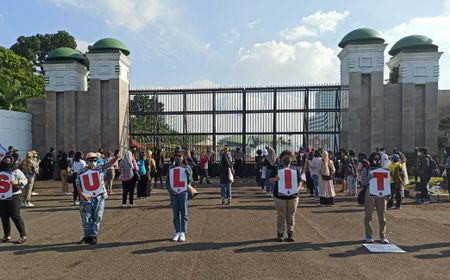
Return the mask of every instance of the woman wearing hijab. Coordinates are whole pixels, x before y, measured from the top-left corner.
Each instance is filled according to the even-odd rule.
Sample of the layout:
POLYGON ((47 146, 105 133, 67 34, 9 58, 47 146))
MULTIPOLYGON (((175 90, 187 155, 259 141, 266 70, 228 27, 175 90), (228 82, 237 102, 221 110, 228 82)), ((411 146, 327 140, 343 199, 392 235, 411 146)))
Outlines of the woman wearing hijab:
POLYGON ((133 155, 131 151, 127 151, 124 158, 120 161, 119 166, 119 171, 121 175, 123 190, 122 203, 122 207, 127 207, 127 197, 129 197, 129 203, 128 207, 134 207, 133 201, 134 199, 134 193, 136 181, 134 177, 134 173, 138 171, 138 167, 133 155))
POLYGON ((365 195, 365 216, 364 220, 365 228, 365 243, 374 243, 372 236, 372 229, 371 224, 373 211, 376 207, 378 217, 379 225, 380 242, 384 244, 390 243, 386 237, 386 219, 387 197, 378 197, 370 195, 370 191, 368 188, 369 182, 372 177, 370 170, 381 168, 381 153, 376 152, 369 155, 369 160, 370 168, 363 168, 361 174, 361 183, 368 186, 365 195))
POLYGON ((333 182, 333 176, 335 172, 335 167, 333 161, 329 157, 328 152, 322 152, 322 161, 319 162, 318 171, 319 169, 319 190, 320 206, 325 207, 327 206, 330 207, 334 204, 334 198, 336 195, 333 182))
POLYGON ((0 213, 4 234, 2 241, 4 243, 11 240, 11 228, 10 219, 13 221, 20 235, 20 239, 16 243, 21 244, 27 241, 27 235, 25 231, 25 226, 20 214, 22 199, 22 189, 27 185, 28 181, 26 177, 18 167, 13 156, 7 154, 2 160, 0 164, 0 213))
POLYGON ((231 192, 232 194, 231 187, 232 183, 234 180, 234 172, 231 154, 230 155, 228 147, 224 147, 224 148, 220 164, 220 178, 221 198, 222 204, 225 204, 225 200, 228 199, 227 204, 231 204, 231 192))

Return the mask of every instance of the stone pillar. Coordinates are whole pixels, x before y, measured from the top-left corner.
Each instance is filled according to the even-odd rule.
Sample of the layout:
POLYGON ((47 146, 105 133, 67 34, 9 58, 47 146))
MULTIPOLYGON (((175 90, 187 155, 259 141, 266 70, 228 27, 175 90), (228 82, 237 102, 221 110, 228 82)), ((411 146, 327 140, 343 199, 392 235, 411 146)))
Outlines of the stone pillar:
POLYGON ((97 136, 92 140, 98 146, 110 151, 118 149, 123 151, 128 148, 129 144, 128 110, 129 96, 129 67, 131 62, 125 54, 118 50, 106 50, 104 51, 98 51, 89 53, 91 86, 90 91, 92 103, 89 105, 96 108, 95 117, 91 117, 91 120, 96 119, 99 121, 94 121, 91 131, 92 136, 95 132, 97 136))

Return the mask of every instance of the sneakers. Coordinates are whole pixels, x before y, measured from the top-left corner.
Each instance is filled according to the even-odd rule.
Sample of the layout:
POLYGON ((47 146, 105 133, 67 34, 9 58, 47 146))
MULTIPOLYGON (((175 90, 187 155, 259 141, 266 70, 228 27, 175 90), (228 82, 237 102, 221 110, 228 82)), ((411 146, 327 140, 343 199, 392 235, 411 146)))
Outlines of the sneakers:
POLYGON ((228 198, 227 205, 230 205, 231 203, 231 199, 229 199, 228 198))
POLYGON ((97 243, 97 237, 96 236, 92 236, 90 241, 89 244, 94 245, 98 244, 97 243))
POLYGON ((83 245, 89 244, 91 241, 91 237, 83 237, 83 239, 81 239, 78 243, 78 244, 83 245))
POLYGON ((288 242, 294 242, 295 240, 293 232, 288 232, 288 236, 286 240, 288 242))
POLYGON ((381 236, 380 241, 382 244, 389 244, 389 242, 387 238, 385 237, 387 236, 381 236))
POLYGON ((174 237, 172 239, 173 242, 177 242, 180 238, 181 233, 176 233, 174 237))
POLYGON ((33 205, 32 203, 28 201, 27 203, 26 201, 26 206, 25 207, 29 208, 30 207, 34 207, 34 203, 33 205))
POLYGON ((179 238, 179 240, 177 241, 181 242, 185 242, 186 240, 185 233, 183 232, 181 232, 179 238))
POLYGON ((121 208, 122 207, 123 208, 127 208, 127 204, 122 204, 121 208))
POLYGON ((81 203, 79 201, 73 201, 73 206, 77 206, 81 203))
POLYGON ((21 207, 27 207, 27 203, 23 202, 21 203, 21 207))
POLYGON ((283 240, 283 233, 277 233, 277 236, 276 241, 278 242, 282 242, 283 240))
POLYGON ((371 237, 373 236, 367 235, 365 238, 364 242, 367 243, 374 243, 374 239, 371 237))
POLYGON ((38 193, 33 191, 32 194, 33 195, 40 195, 38 193))

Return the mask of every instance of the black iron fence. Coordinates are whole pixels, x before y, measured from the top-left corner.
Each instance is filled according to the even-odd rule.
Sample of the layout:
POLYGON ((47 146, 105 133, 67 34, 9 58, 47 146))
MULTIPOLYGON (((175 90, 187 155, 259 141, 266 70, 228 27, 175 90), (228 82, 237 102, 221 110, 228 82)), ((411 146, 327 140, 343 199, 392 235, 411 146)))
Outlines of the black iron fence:
POLYGON ((205 150, 218 152, 226 144, 232 150, 239 148, 244 152, 247 161, 252 161, 257 150, 269 146, 279 152, 286 149, 297 151, 301 146, 334 151, 339 150, 340 139, 345 133, 345 125, 342 121, 347 107, 347 88, 338 85, 324 86, 262 87, 235 88, 187 89, 169 89, 131 90, 129 106, 130 118, 130 133, 132 144, 145 149, 161 148, 167 156, 175 149, 179 147, 192 150, 198 154, 205 150))

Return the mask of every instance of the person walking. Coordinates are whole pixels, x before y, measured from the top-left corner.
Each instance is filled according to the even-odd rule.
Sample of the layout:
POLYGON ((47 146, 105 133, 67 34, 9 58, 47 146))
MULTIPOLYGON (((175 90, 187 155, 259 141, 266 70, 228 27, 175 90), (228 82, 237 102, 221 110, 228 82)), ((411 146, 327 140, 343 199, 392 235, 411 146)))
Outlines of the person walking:
POLYGON ((146 159, 145 160, 144 152, 140 152, 139 155, 139 159, 138 157, 137 164, 138 168, 140 177, 138 181, 137 190, 137 198, 139 199, 144 198, 146 199, 148 195, 148 163, 146 159))
POLYGON ((209 180, 209 173, 208 175, 210 157, 208 153, 204 151, 203 151, 200 158, 199 168, 200 178, 200 184, 202 184, 204 179, 206 179, 207 184, 211 184, 211 182, 209 180))
POLYGON ((97 165, 98 159, 96 153, 92 152, 86 153, 86 166, 77 172, 76 184, 78 192, 80 195, 80 205, 79 209, 82 222, 84 236, 78 244, 89 244, 93 245, 97 244, 97 241, 105 207, 105 201, 108 196, 104 182, 104 176, 107 169, 111 167, 114 162, 118 160, 120 154, 115 154, 114 158, 110 161, 101 165, 97 165))
POLYGON ((273 194, 273 198, 277 213, 277 241, 282 243, 286 225, 287 227, 287 238, 285 241, 290 242, 294 242, 295 216, 299 199, 298 194, 299 185, 298 184, 298 173, 296 169, 291 168, 291 164, 293 157, 293 153, 290 151, 285 151, 280 154, 281 164, 281 168, 273 166, 270 173, 269 179, 274 185, 273 194))
POLYGON ((26 156, 26 159, 22 162, 21 166, 21 170, 24 174, 27 179, 27 184, 24 189, 22 207, 34 207, 34 204, 31 203, 32 193, 34 185, 35 180, 37 176, 39 173, 39 167, 37 162, 34 157, 35 156, 35 152, 33 151, 29 151, 26 156))
POLYGON ((386 236, 386 219, 387 197, 379 197, 370 195, 369 183, 372 178, 370 171, 374 169, 382 168, 382 158, 380 153, 374 151, 369 157, 369 161, 370 167, 367 167, 363 162, 361 173, 361 184, 367 187, 365 195, 365 216, 364 220, 365 230, 365 238, 364 242, 369 243, 374 243, 374 240, 372 236, 372 229, 371 224, 373 211, 376 207, 378 217, 380 242, 383 244, 388 244, 389 242, 386 236))
POLYGON ((319 165, 318 169, 320 170, 319 185, 319 190, 320 206, 324 207, 325 206, 331 207, 334 203, 334 198, 336 195, 333 182, 333 176, 335 173, 335 167, 333 161, 329 157, 329 152, 322 152, 322 160, 319 165))
POLYGON ((221 195, 221 199, 222 205, 225 204, 225 200, 227 200, 227 204, 231 204, 232 192, 231 187, 234 180, 234 176, 235 176, 233 167, 232 158, 229 152, 229 148, 225 145, 223 152, 220 163, 219 172, 220 170, 220 181, 221 195))
POLYGON ((74 154, 74 160, 72 166, 72 175, 75 179, 74 181, 73 179, 73 204, 74 206, 79 205, 80 198, 76 184, 76 180, 78 174, 82 169, 86 167, 86 163, 82 158, 82 152, 79 151, 74 154))
POLYGON ((122 207, 127 207, 127 197, 129 200, 128 207, 134 207, 134 196, 135 186, 137 179, 135 175, 139 170, 135 159, 131 151, 127 151, 124 158, 119 162, 119 168, 121 176, 123 190, 122 199, 122 207))
POLYGON ((185 153, 185 157, 184 158, 187 163, 190 167, 193 173, 192 175, 193 177, 193 182, 199 181, 198 180, 198 173, 197 169, 198 161, 193 155, 193 153, 191 150, 187 150, 185 153))
POLYGON ((186 235, 188 227, 188 187, 192 180, 192 171, 190 167, 184 159, 184 154, 183 150, 176 150, 174 156, 174 164, 169 167, 166 185, 170 196, 171 205, 173 213, 173 222, 175 230, 175 234, 171 241, 177 241, 184 242, 186 239, 186 235))
POLYGON ((234 166, 236 174, 236 178, 238 175, 241 179, 243 176, 243 158, 244 160, 243 154, 240 150, 240 148, 236 148, 236 151, 233 156, 234 162, 234 166))
POLYGON ((20 235, 20 239, 16 243, 21 244, 27 241, 27 236, 23 219, 21 217, 22 189, 27 185, 28 181, 26 177, 18 167, 14 157, 11 155, 5 155, 0 164, 0 215, 2 223, 4 235, 2 239, 3 244, 11 240, 11 227, 10 220, 12 220, 16 227, 20 235))

